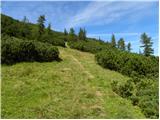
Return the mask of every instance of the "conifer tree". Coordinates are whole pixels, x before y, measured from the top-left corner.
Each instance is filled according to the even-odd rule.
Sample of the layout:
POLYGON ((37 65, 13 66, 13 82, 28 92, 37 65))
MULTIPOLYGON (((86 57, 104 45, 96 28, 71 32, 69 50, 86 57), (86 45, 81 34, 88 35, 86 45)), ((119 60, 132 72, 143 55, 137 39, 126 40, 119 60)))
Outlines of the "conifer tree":
POLYGON ((81 40, 83 40, 83 31, 81 27, 78 34, 78 39, 81 40))
POLYGON ((129 42, 127 46, 127 49, 129 53, 131 50, 131 43, 129 42))
POLYGON ((78 36, 79 40, 86 40, 86 30, 81 28, 80 28, 78 36))
POLYGON ((68 33, 65 27, 64 32, 65 37, 67 34, 68 36, 68 33))
POLYGON ((98 39, 100 42, 101 40, 100 35, 98 39))
POLYGON ((24 23, 29 23, 29 21, 25 15, 22 21, 24 23))
POLYGON ((38 23, 38 39, 41 39, 41 37, 44 33, 45 25, 44 24, 45 20, 45 16, 44 15, 40 15, 37 21, 38 23))
POLYGON ((112 34, 111 42, 111 46, 114 47, 116 47, 116 42, 114 34, 112 34))
POLYGON ((86 40, 86 35, 87 33, 84 27, 83 32, 83 40, 86 40))
POLYGON ((68 33, 65 27, 64 32, 64 41, 67 41, 68 35, 68 33))
POLYGON ((143 54, 146 56, 151 56, 149 55, 153 54, 153 52, 154 52, 152 48, 153 42, 151 41, 151 37, 148 37, 146 33, 143 33, 141 36, 141 40, 142 46, 139 47, 143 48, 143 54))
POLYGON ((125 43, 123 38, 120 38, 119 42, 118 40, 118 47, 119 49, 124 51, 125 49, 125 43))
POLYGON ((68 36, 69 38, 69 40, 73 41, 77 40, 74 29, 72 28, 70 28, 70 31, 68 36))

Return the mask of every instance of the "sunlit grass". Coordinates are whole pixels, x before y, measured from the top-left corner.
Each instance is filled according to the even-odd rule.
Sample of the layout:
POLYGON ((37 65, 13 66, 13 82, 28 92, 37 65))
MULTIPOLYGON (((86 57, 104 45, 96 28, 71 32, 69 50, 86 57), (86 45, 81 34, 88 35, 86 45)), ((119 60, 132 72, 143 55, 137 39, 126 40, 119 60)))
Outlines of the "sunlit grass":
POLYGON ((52 62, 40 63, 36 62, 30 63, 20 63, 10 66, 2 66, 2 118, 144 118, 144 116, 141 112, 139 108, 132 105, 131 102, 122 98, 113 92, 110 84, 112 80, 117 80, 123 82, 129 78, 116 72, 104 69, 95 63, 94 55, 89 53, 81 52, 67 48, 63 48, 59 47, 60 52, 61 62, 52 62))

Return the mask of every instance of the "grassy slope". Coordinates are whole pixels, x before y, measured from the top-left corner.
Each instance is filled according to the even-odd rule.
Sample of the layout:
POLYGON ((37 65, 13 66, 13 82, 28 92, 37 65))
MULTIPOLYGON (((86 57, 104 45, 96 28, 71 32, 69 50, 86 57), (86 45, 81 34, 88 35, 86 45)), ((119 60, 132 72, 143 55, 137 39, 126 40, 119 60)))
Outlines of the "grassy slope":
POLYGON ((145 118, 138 107, 132 106, 131 102, 120 97, 113 92, 111 88, 110 82, 113 80, 118 80, 123 81, 129 79, 116 72, 104 69, 99 66, 95 63, 94 56, 93 54, 78 51, 67 48, 60 48, 60 55, 63 61, 59 62, 37 63, 38 62, 30 63, 19 63, 15 65, 11 66, 2 66, 2 118, 145 118))

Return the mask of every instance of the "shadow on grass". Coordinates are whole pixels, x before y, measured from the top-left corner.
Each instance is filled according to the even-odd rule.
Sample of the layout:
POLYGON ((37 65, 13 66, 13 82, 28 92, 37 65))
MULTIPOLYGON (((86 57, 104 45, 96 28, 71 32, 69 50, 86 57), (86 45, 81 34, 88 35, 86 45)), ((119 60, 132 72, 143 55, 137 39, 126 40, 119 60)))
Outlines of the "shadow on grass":
POLYGON ((14 62, 2 63, 1 61, 1 65, 4 66, 10 66, 14 65, 18 63, 23 63, 24 62, 31 63, 35 62, 42 63, 55 62, 60 62, 64 60, 60 58, 57 58, 57 59, 50 61, 39 61, 35 60, 27 61, 28 60, 23 61, 19 61, 12 63, 14 62))

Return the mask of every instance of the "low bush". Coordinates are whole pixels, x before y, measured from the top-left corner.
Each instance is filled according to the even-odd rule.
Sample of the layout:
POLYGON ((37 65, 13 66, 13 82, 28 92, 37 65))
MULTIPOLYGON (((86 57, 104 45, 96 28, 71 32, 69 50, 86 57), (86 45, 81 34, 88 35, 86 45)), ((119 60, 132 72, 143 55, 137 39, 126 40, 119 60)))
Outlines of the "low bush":
POLYGON ((35 60, 40 62, 44 61, 48 61, 49 63, 49 61, 58 60, 59 56, 59 52, 57 48, 49 44, 46 44, 38 42, 35 44, 35 49, 37 52, 37 54, 35 60))
POLYGON ((108 43, 102 42, 104 41, 92 40, 88 39, 84 41, 83 40, 75 41, 69 41, 68 43, 70 47, 74 49, 78 49, 78 50, 92 53, 96 53, 102 50, 111 48, 111 45, 108 43))
POLYGON ((139 75, 139 77, 150 76, 155 76, 158 72, 158 59, 156 58, 147 57, 134 53, 129 53, 124 51, 124 52, 119 50, 115 50, 111 49, 112 50, 104 50, 98 53, 97 53, 95 57, 96 57, 97 63, 105 68, 109 68, 109 69, 117 71, 125 75, 129 76, 133 76, 133 73, 137 75, 139 75))
POLYGON ((153 79, 148 79, 134 80, 138 78, 134 77, 136 78, 129 79, 123 84, 118 83, 120 82, 114 81, 111 83, 113 91, 119 95, 132 101, 132 104, 140 107, 142 111, 147 118, 153 118, 155 119, 159 117, 159 112, 158 104, 159 106, 158 89, 158 81, 152 80, 153 79))
POLYGON ((47 61, 58 60, 59 56, 59 52, 58 49, 50 44, 47 44, 35 41, 29 41, 18 39, 13 37, 5 36, 3 34, 2 38, 1 47, 1 59, 2 64, 12 64, 23 61, 37 61, 42 62, 47 61))
POLYGON ((49 39, 48 38, 47 43, 49 43, 55 46, 60 46, 65 47, 65 41, 63 39, 53 38, 54 39, 49 39))

